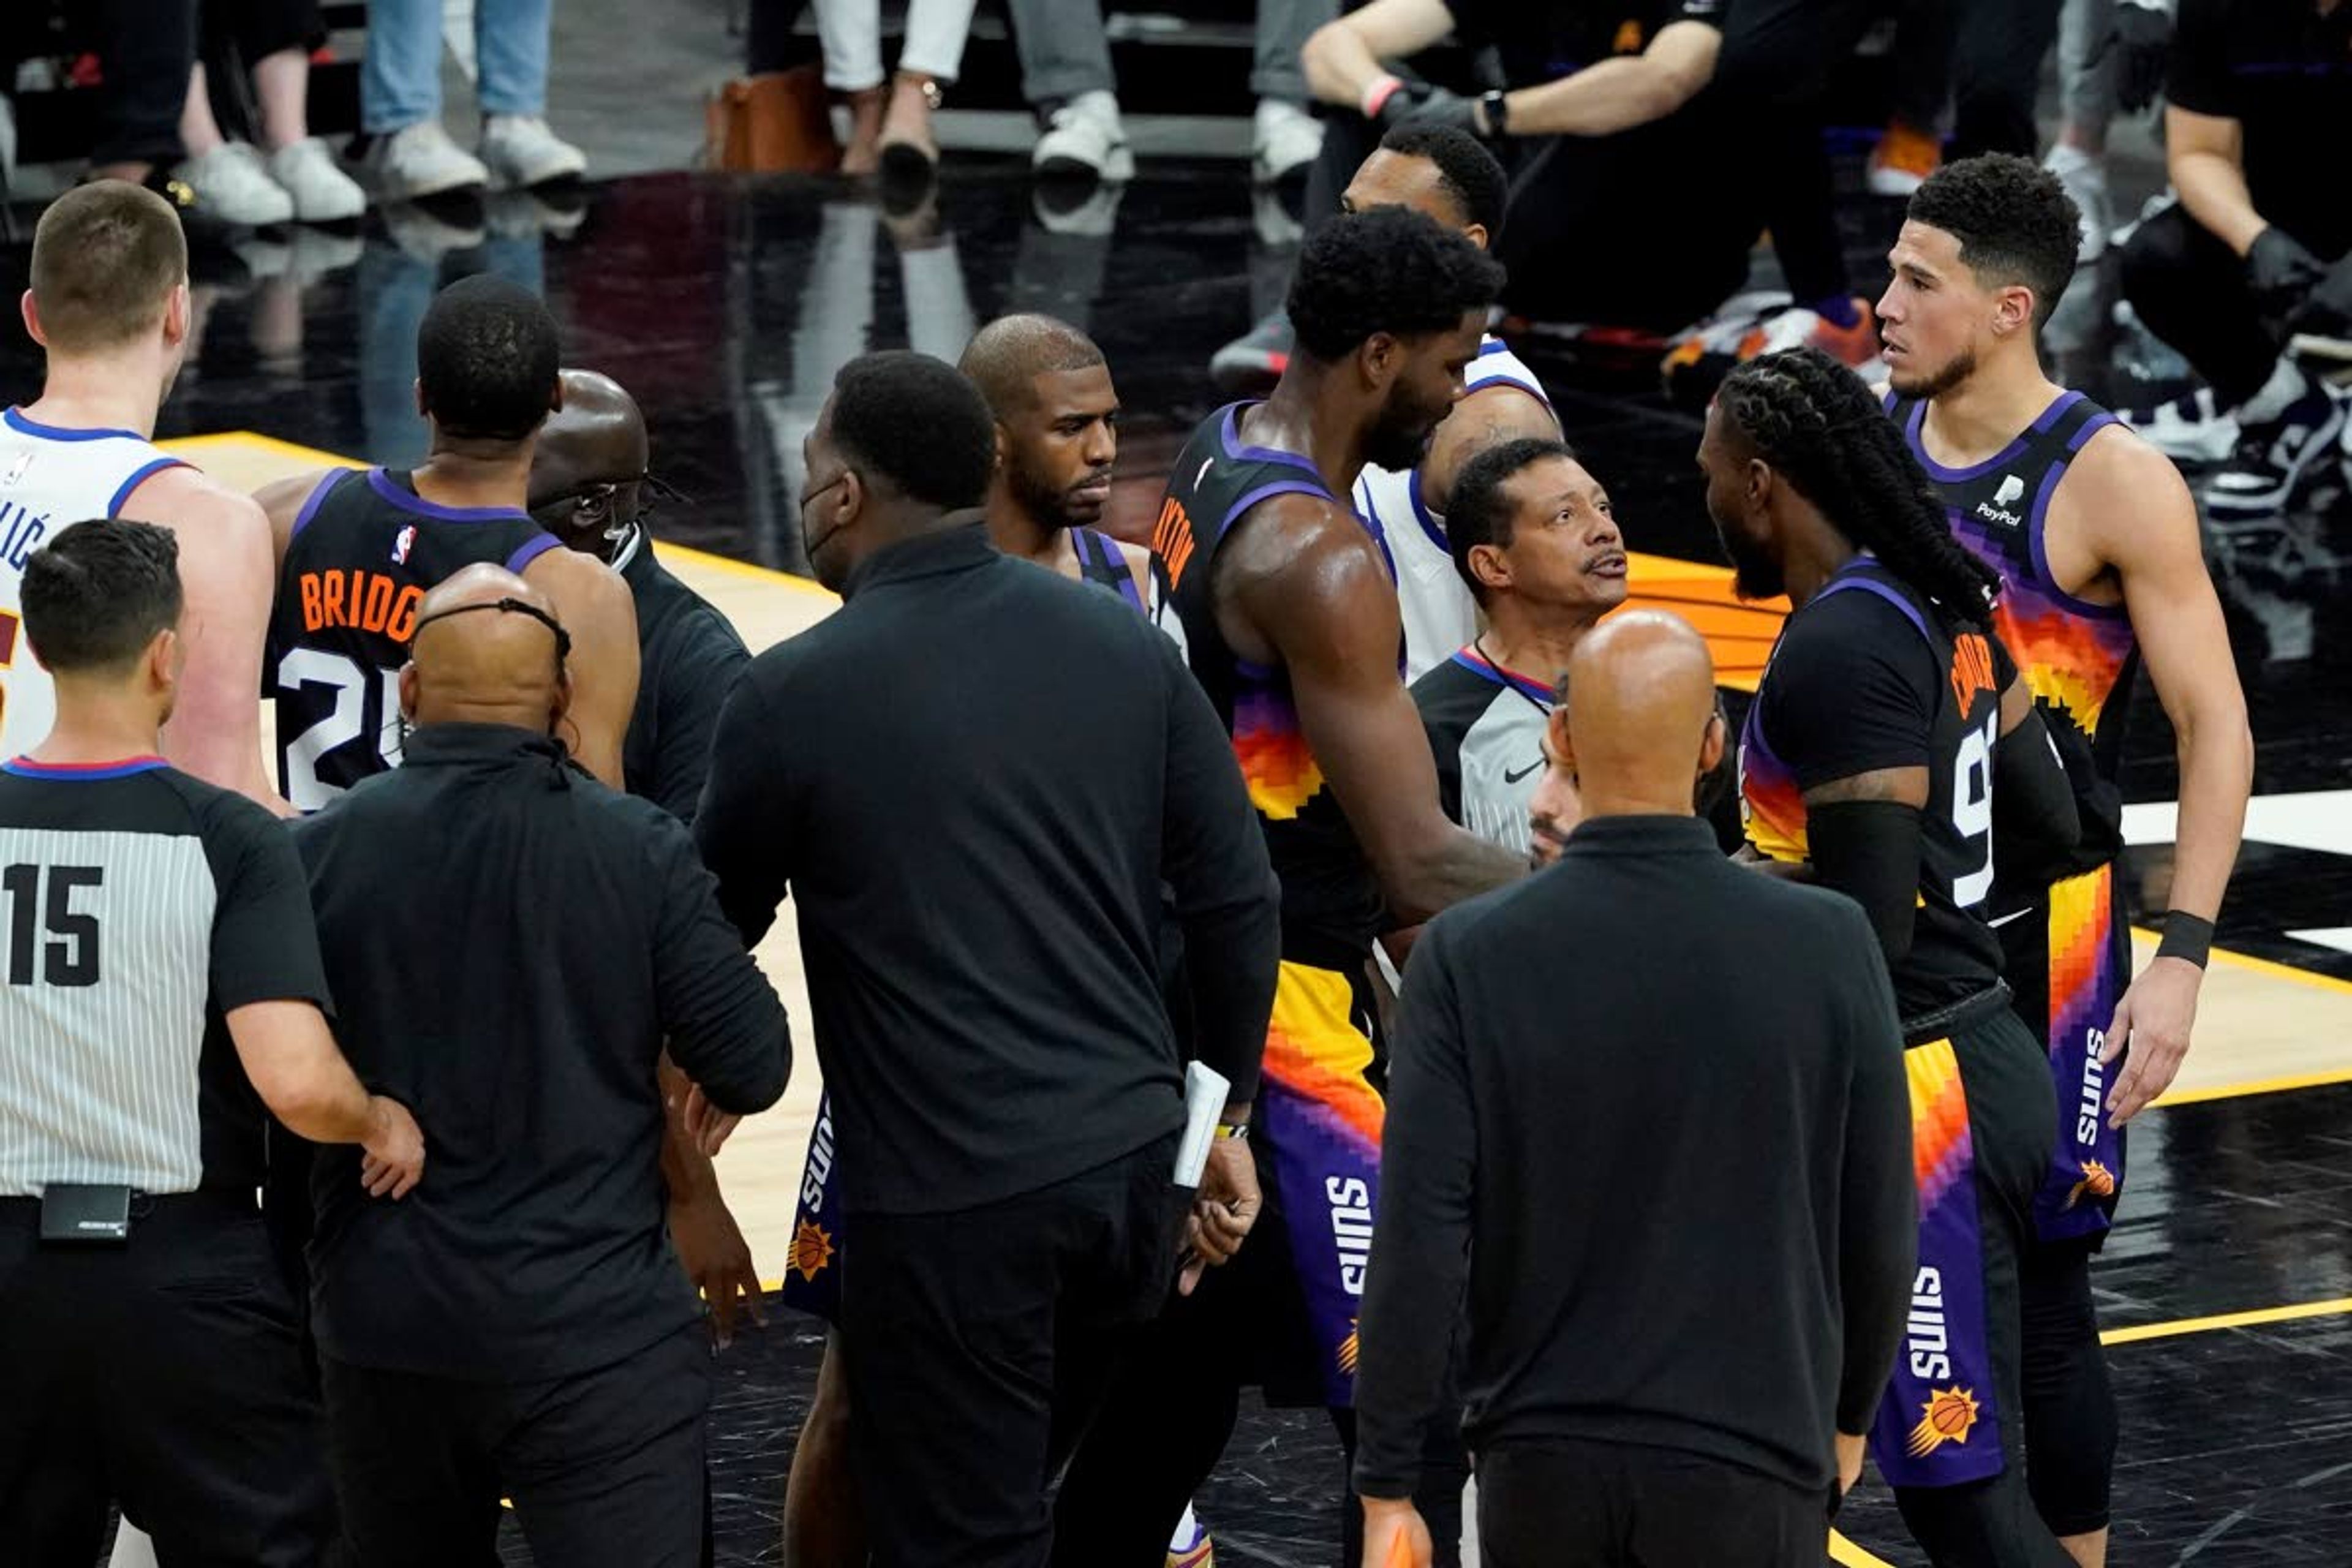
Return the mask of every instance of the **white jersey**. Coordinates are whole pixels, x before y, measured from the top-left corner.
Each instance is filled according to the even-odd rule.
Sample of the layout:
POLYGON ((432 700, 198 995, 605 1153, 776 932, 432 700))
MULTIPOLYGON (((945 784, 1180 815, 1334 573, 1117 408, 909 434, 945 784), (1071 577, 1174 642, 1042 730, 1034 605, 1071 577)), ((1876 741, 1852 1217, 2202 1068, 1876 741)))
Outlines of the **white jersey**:
POLYGON ((21 583, 26 563, 48 537, 79 521, 117 515, 134 489, 155 472, 182 464, 145 438, 129 431, 60 428, 37 423, 12 406, 0 415, 0 759, 20 756, 46 737, 54 721, 53 683, 20 634, 21 583))
MULTIPOLYGON (((1471 642, 1481 628, 1476 605, 1454 564, 1442 518, 1431 512, 1422 499, 1419 468, 1401 471, 1367 467, 1359 478, 1354 497, 1360 514, 1385 541, 1394 564, 1406 646, 1406 681, 1411 683, 1471 642)), ((1550 405, 1533 374, 1503 341, 1489 335, 1465 373, 1465 395, 1493 384, 1514 386, 1550 405)))

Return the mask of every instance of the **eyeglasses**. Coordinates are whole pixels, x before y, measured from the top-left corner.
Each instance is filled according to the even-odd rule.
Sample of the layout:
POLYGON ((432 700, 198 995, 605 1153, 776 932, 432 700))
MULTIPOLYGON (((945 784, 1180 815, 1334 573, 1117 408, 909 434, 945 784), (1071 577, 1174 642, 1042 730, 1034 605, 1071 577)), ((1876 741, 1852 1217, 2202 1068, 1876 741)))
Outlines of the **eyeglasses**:
POLYGON ((647 470, 615 480, 586 484, 569 494, 552 498, 530 509, 534 516, 544 521, 563 523, 571 532, 605 531, 643 520, 654 510, 654 495, 691 505, 691 499, 647 470), (617 517, 618 494, 625 486, 641 487, 637 504, 629 517, 617 517))

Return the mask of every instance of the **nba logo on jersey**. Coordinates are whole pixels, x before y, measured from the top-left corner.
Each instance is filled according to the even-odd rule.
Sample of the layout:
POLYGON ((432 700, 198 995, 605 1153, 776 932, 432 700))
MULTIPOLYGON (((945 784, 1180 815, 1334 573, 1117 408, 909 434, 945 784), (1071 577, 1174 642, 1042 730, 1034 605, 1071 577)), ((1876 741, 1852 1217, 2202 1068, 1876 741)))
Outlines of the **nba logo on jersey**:
POLYGON ((0 487, 13 487, 21 479, 31 463, 34 453, 28 449, 20 452, 4 474, 0 474, 0 487))
POLYGON ((2025 487, 2022 479, 2013 474, 2003 476, 1991 502, 1979 502, 1976 512, 1986 520, 2013 527, 2021 526, 2023 520, 2009 509, 2023 496, 2025 487))
POLYGON ((403 527, 397 535, 391 552, 391 560, 397 564, 405 564, 416 540, 417 529, 413 523, 403 527))

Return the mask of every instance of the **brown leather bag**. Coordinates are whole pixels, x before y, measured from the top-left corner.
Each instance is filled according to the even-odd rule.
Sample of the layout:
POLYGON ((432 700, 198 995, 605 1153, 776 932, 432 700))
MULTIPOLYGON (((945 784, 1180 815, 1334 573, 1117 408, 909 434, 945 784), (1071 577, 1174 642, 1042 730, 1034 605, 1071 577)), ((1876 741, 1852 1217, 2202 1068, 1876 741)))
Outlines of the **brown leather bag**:
POLYGON ((825 173, 836 168, 841 155, 828 115, 829 96, 818 67, 809 65, 781 72, 763 73, 730 80, 713 93, 707 103, 706 164, 729 171, 825 173))

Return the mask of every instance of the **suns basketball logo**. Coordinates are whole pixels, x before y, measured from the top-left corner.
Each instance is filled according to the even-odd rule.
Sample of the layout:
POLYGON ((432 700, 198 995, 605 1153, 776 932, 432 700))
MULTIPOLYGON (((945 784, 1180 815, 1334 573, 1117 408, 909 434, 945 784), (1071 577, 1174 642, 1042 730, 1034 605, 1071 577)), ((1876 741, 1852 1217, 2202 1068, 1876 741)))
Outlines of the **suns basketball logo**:
POLYGON ((389 557, 395 564, 404 564, 408 560, 416 538, 417 531, 415 524, 404 526, 397 535, 389 557))
POLYGON ((1964 1446, 1979 1418, 1979 1405, 1971 1392, 1954 1386, 1941 1391, 1930 1390, 1930 1398, 1922 1405, 1923 1416, 1911 1432, 1906 1447, 1911 1458, 1925 1458, 1948 1443, 1964 1446))
POLYGON ((1343 1374, 1353 1376, 1357 1371, 1360 1354, 1360 1330, 1357 1320, 1351 1320, 1350 1331, 1338 1347, 1336 1357, 1339 1369, 1343 1374))
POLYGON ((2072 1188, 2065 1206, 2071 1209, 2086 1196, 2097 1201, 2112 1196, 2116 1189, 2115 1176, 2101 1162, 2094 1160, 2081 1163, 2081 1177, 2072 1188))
POLYGON ((788 1267, 801 1275, 803 1279, 813 1281, 816 1275, 829 1266, 835 1255, 834 1244, 828 1234, 818 1225, 810 1221, 801 1221, 797 1227, 788 1258, 788 1267))

